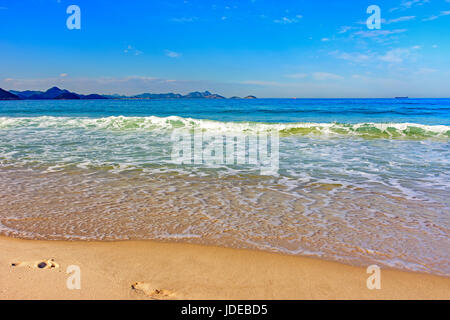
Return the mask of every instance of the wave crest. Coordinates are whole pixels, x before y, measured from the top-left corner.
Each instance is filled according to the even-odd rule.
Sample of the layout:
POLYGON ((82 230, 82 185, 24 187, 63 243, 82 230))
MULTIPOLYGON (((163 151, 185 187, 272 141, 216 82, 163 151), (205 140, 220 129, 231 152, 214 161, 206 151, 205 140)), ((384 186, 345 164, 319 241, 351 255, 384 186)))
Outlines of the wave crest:
POLYGON ((162 130, 187 129, 195 129, 207 131, 228 133, 279 132, 282 136, 300 135, 314 136, 318 135, 335 136, 358 136, 370 138, 410 138, 414 139, 437 138, 450 138, 450 126, 442 125, 426 125, 414 123, 358 123, 354 124, 336 123, 308 123, 304 122, 288 123, 238 122, 226 122, 202 119, 186 118, 177 116, 161 117, 153 116, 137 117, 114 116, 99 118, 63 117, 41 116, 39 117, 24 117, 20 118, 8 117, 0 117, 0 129, 24 128, 28 127, 35 128, 72 128, 114 130, 162 130))

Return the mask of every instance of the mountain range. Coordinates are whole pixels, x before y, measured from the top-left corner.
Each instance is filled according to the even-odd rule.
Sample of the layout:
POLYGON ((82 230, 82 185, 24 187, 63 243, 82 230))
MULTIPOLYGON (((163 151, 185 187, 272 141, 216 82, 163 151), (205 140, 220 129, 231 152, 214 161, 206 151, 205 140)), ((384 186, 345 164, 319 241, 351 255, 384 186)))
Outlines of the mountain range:
POLYGON ((12 93, 7 91, 0 88, 0 100, 19 100, 20 98, 16 95, 12 93))
MULTIPOLYGON (((209 91, 199 92, 198 91, 189 93, 185 95, 174 93, 145 93, 133 96, 117 95, 107 95, 93 94, 85 95, 72 92, 65 89, 61 89, 55 86, 45 91, 34 91, 30 90, 20 91, 13 90, 7 91, 0 88, 0 100, 64 100, 93 99, 227 99, 219 94, 213 94, 209 91)), ((256 99, 254 96, 248 96, 242 99, 256 99)), ((233 97, 230 99, 241 99, 240 97, 233 97)))

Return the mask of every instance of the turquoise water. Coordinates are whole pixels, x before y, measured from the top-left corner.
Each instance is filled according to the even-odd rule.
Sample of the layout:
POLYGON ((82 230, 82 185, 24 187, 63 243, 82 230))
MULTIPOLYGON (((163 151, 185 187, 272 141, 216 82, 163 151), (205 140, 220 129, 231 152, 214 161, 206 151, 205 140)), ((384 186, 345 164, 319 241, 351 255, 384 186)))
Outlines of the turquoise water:
POLYGON ((268 99, 246 100, 205 100, 136 100, 38 101, 6 101, 0 102, 0 117, 29 117, 44 116, 67 117, 86 117, 99 118, 113 116, 131 116, 140 117, 151 116, 166 117, 176 115, 184 118, 207 119, 221 121, 251 121, 277 123, 296 122, 325 122, 356 123, 372 122, 381 123, 403 123, 408 122, 429 125, 450 125, 450 99, 268 99))
POLYGON ((312 256, 363 266, 375 263, 383 266, 449 275, 450 183, 450 99, 259 99, 255 100, 132 100, 78 101, 0 101, 0 232, 26 238, 92 240, 158 239, 240 247, 312 256), (177 163, 173 161, 176 132, 201 135, 203 139, 236 137, 237 141, 247 141, 247 155, 251 154, 249 141, 260 134, 279 138, 278 168, 269 174, 261 174, 261 167, 245 161, 211 163, 205 160, 177 163))

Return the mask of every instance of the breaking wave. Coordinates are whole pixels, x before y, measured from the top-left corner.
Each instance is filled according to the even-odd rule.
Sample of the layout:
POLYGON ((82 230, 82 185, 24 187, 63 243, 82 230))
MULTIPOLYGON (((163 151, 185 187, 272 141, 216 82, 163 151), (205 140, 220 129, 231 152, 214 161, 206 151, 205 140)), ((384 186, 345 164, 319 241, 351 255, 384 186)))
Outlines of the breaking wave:
POLYGON ((161 117, 153 116, 137 117, 114 116, 99 118, 63 117, 41 116, 39 117, 24 117, 20 118, 10 117, 0 117, 0 129, 27 128, 78 128, 92 130, 128 130, 155 130, 194 129, 207 131, 228 133, 277 132, 284 136, 290 135, 333 136, 358 136, 368 138, 382 138, 386 139, 393 138, 419 139, 436 138, 450 138, 450 126, 442 125, 426 125, 414 123, 358 123, 354 124, 346 123, 309 123, 305 122, 285 123, 239 122, 225 122, 212 120, 185 118, 177 116, 161 117))

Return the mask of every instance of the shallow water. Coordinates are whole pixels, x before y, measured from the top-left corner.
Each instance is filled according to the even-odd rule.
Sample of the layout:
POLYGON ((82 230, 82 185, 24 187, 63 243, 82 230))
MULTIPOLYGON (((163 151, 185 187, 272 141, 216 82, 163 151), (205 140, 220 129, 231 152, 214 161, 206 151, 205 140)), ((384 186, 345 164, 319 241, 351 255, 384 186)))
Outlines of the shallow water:
POLYGON ((0 233, 26 238, 83 240, 150 239, 193 242, 315 256, 361 266, 373 264, 450 276, 449 258, 450 200, 450 99, 391 100, 387 99, 352 99, 324 100, 260 99, 212 101, 198 100, 122 101, 10 101, 0 103, 0 233), (242 136, 247 144, 246 156, 250 155, 249 138, 269 134, 279 139, 279 168, 274 172, 262 174, 261 167, 245 161, 240 163, 198 161, 181 164, 173 161, 174 133, 199 134, 206 140, 211 137, 237 137, 237 149, 242 136))

